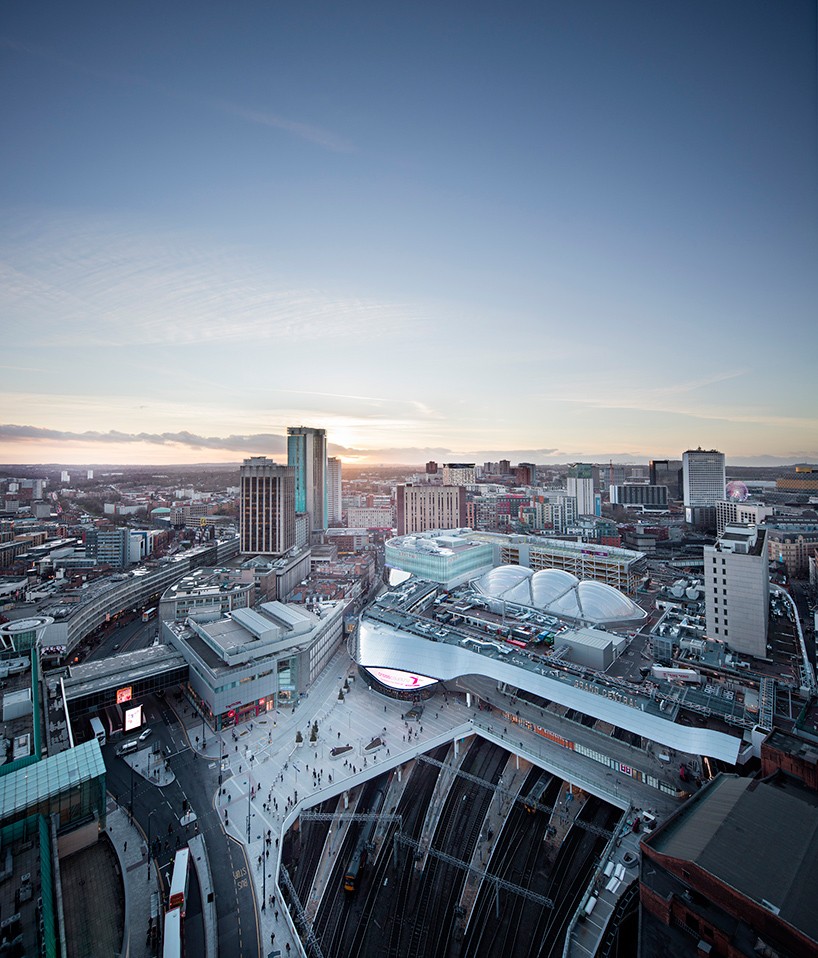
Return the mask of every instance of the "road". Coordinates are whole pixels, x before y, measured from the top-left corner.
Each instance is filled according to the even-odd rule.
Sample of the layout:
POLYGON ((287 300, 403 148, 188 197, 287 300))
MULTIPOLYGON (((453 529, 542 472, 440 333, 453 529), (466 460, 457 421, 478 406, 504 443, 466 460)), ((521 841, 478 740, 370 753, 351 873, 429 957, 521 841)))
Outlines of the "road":
MULTIPOLYGON (((155 746, 170 747, 170 763, 177 780, 161 789, 137 774, 116 754, 114 743, 103 747, 109 790, 124 808, 129 808, 133 795, 133 815, 152 845, 152 851, 160 867, 165 894, 176 848, 186 845, 194 827, 180 824, 185 798, 196 815, 199 828, 207 847, 215 896, 218 925, 218 948, 220 956, 260 957, 258 921, 256 906, 243 848, 225 835, 218 816, 210 801, 218 786, 218 764, 197 757, 185 738, 180 724, 173 710, 161 700, 150 697, 144 702, 146 719, 154 733, 150 741, 155 746)), ((200 896, 197 908, 195 895, 191 891, 191 909, 188 915, 185 934, 189 954, 203 954, 203 930, 200 896)))

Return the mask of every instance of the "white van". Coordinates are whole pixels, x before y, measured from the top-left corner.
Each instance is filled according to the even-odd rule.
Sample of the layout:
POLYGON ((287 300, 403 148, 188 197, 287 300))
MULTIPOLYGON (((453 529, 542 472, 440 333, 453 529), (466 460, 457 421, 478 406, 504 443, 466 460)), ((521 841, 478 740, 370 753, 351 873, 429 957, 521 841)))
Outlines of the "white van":
POLYGON ((125 742, 117 748, 116 753, 119 757, 120 756, 136 751, 139 747, 139 743, 137 739, 133 739, 125 742))

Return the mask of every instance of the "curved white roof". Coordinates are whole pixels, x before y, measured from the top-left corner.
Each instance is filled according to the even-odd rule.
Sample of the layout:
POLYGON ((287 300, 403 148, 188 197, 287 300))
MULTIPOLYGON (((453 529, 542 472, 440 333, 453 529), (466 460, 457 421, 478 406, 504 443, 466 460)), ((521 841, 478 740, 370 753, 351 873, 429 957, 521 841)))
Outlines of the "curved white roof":
POLYGON ((547 569, 534 572, 530 569, 514 565, 506 565, 494 568, 475 581, 474 588, 484 595, 536 609, 545 613, 594 625, 625 626, 642 622, 647 618, 647 614, 626 596, 609 585, 591 580, 580 580, 569 572, 557 569, 547 569))

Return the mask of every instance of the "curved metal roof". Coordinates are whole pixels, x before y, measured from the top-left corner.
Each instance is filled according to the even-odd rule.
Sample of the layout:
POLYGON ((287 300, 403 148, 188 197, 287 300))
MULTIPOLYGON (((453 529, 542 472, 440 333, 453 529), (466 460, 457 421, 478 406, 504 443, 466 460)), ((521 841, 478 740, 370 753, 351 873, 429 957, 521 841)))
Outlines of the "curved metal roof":
POLYGON ((595 625, 622 627, 643 622, 647 617, 646 613, 621 592, 606 584, 591 580, 580 580, 569 572, 557 569, 545 569, 533 573, 530 569, 515 565, 498 566, 477 579, 473 586, 478 592, 489 597, 533 608, 545 613, 563 618, 595 625))
POLYGON ((620 701, 587 691, 581 687, 548 675, 515 665, 508 661, 471 651, 456 645, 424 639, 390 625, 364 618, 360 621, 354 658, 363 667, 385 667, 418 673, 445 681, 468 675, 480 675, 524 689, 549 700, 605 721, 681 752, 709 756, 732 764, 736 762, 741 744, 740 737, 712 729, 681 725, 663 714, 630 706, 620 701))

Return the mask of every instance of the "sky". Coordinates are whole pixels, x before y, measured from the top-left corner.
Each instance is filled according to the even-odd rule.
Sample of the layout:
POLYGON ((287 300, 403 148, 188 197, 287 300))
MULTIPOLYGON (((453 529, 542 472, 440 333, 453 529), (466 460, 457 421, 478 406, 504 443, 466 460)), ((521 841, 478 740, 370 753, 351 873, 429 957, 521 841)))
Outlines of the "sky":
POLYGON ((0 27, 0 463, 174 463, 235 461, 263 453, 282 460, 287 425, 324 427, 333 453, 350 462, 647 460, 678 457, 688 447, 719 448, 734 463, 818 461, 818 92, 816 4, 811 0, 687 0, 683 3, 576 0, 495 3, 255 2, 31 3, 9 0, 0 27))

